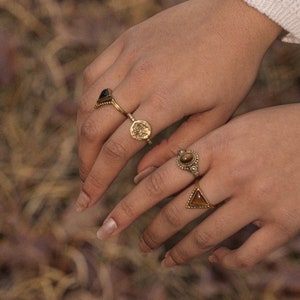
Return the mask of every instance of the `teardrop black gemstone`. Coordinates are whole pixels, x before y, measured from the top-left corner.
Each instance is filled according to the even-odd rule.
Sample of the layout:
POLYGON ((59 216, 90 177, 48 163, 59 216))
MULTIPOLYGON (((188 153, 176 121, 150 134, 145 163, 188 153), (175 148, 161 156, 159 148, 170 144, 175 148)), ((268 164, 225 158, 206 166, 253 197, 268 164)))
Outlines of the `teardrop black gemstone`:
POLYGON ((108 87, 107 89, 104 89, 101 93, 98 99, 101 99, 111 95, 111 91, 108 87))

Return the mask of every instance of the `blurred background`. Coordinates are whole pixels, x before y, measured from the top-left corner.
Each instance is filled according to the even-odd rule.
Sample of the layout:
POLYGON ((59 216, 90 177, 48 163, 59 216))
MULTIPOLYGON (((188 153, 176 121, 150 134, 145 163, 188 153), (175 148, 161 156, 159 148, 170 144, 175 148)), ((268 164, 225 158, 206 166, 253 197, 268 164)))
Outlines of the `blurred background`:
MULTIPOLYGON (((160 261, 165 251, 164 247, 149 255, 141 255, 137 247, 139 236, 156 212, 157 207, 150 211, 126 230, 123 234, 104 243, 96 239, 96 230, 112 207, 132 188, 138 157, 131 161, 113 184, 100 204, 80 215, 74 211, 74 202, 79 191, 79 182, 77 169, 75 120, 77 100, 81 93, 82 75, 84 68, 127 28, 166 8, 182 1, 167 0, 0 0, 0 300, 39 300, 148 299, 300 299, 300 270, 299 265, 300 239, 296 238, 284 247, 279 249, 252 270, 235 272, 209 265, 206 255, 187 265, 171 270, 163 270, 160 266, 160 261)), ((300 101, 300 55, 299 46, 276 42, 264 59, 255 86, 236 114, 267 106, 300 101)), ((228 242, 234 246, 242 241, 252 228, 248 228, 228 242)), ((167 243, 168 248, 176 241, 176 237, 167 243)))

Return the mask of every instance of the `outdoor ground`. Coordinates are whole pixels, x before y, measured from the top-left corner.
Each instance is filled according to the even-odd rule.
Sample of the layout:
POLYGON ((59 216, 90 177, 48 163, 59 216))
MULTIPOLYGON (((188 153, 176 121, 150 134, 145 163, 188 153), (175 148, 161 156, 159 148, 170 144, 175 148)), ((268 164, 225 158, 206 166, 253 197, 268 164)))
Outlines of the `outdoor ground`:
MULTIPOLYGON (((300 299, 300 270, 299 266, 300 238, 296 238, 251 270, 235 272, 212 266, 204 256, 186 266, 179 267, 173 270, 162 270, 159 262, 164 252, 164 248, 149 255, 143 255, 136 249, 140 234, 155 213, 157 208, 146 214, 121 235, 106 242, 96 240, 96 230, 112 207, 131 189, 137 158, 131 161, 98 205, 82 214, 76 213, 73 205, 80 188, 77 170, 75 118, 77 100, 81 93, 82 73, 85 67, 123 31, 157 12, 181 1, 169 0, 18 0, 0 0, 0 300, 88 300, 97 299, 112 300, 223 299, 271 299, 300 299)), ((254 88, 243 105, 239 108, 238 113, 270 105, 300 101, 300 47, 277 42, 266 56, 254 88)), ((246 235, 245 231, 230 244, 236 244, 246 235)))

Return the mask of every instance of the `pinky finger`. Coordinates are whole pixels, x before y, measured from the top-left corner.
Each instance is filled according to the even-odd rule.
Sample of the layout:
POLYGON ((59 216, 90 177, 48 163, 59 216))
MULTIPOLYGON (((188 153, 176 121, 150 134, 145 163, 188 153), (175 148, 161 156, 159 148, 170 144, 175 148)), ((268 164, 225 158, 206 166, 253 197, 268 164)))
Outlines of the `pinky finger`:
POLYGON ((114 42, 100 54, 90 65, 86 67, 85 72, 84 70, 83 91, 89 90, 87 89, 96 82, 98 78, 100 78, 116 61, 122 51, 123 47, 123 43, 118 40, 118 39, 114 42))
POLYGON ((285 234, 273 225, 270 224, 263 227, 252 234, 244 244, 235 250, 231 250, 225 247, 221 247, 214 251, 209 258, 210 262, 219 264, 225 268, 230 269, 240 269, 251 268, 265 258, 265 257, 288 241, 290 237, 289 235, 285 234))

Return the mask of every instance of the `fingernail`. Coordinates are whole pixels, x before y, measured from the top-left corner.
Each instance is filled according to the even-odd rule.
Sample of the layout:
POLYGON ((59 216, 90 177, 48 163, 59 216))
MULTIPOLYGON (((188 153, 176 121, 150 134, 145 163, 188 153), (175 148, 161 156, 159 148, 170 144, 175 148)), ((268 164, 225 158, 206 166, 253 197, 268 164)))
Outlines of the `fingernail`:
POLYGON ((168 256, 164 258, 165 259, 161 262, 161 266, 165 268, 169 268, 173 267, 178 265, 177 264, 172 258, 169 254, 168 256))
POLYGON ((140 239, 139 247, 141 251, 141 252, 145 253, 149 253, 153 251, 153 249, 148 246, 144 240, 143 237, 140 239))
POLYGON ((82 191, 81 191, 75 205, 77 212, 83 212, 88 206, 89 205, 90 199, 87 195, 87 194, 82 191))
POLYGON ((97 235, 98 239, 103 240, 104 240, 111 236, 113 232, 117 229, 117 225, 115 221, 111 218, 108 218, 99 229, 97 232, 97 235))
POLYGON ((218 258, 214 255, 210 255, 208 258, 208 259, 210 263, 214 263, 215 264, 219 262, 218 258))
POLYGON ((135 176, 134 179, 133 178, 135 184, 137 184, 150 174, 157 169, 156 167, 152 166, 151 166, 147 168, 142 171, 135 176))

